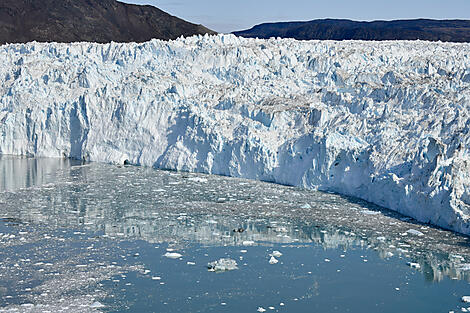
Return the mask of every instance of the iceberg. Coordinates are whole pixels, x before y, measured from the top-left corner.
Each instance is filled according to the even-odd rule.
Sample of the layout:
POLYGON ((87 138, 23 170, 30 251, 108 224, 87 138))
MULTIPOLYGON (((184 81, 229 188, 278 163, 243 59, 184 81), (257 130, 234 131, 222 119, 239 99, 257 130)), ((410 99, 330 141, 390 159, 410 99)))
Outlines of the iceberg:
POLYGON ((339 193, 363 199, 419 220, 470 235, 469 211, 470 207, 470 63, 469 44, 437 43, 418 41, 365 42, 359 41, 298 41, 291 39, 245 39, 230 35, 205 35, 166 41, 153 40, 145 43, 108 44, 82 43, 65 44, 40 43, 0 45, 0 154, 68 158, 242 177, 339 193))
POLYGON ((217 272, 221 272, 234 270, 238 269, 238 265, 235 260, 227 258, 222 258, 216 261, 210 262, 209 262, 207 266, 209 271, 217 272))

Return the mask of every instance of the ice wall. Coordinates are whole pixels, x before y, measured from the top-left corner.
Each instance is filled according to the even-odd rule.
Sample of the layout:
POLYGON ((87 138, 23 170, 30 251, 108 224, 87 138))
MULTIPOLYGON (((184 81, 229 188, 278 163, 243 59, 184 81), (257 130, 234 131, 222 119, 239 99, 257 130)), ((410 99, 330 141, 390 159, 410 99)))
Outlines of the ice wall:
POLYGON ((141 44, 42 44, 36 43, 0 46, 0 154, 82 158, 93 161, 136 164, 171 169, 244 177, 337 192, 358 197, 403 213, 414 218, 470 235, 469 211, 470 207, 470 45, 418 42, 311 41, 242 39, 231 35, 180 39, 172 42, 154 41, 141 44))

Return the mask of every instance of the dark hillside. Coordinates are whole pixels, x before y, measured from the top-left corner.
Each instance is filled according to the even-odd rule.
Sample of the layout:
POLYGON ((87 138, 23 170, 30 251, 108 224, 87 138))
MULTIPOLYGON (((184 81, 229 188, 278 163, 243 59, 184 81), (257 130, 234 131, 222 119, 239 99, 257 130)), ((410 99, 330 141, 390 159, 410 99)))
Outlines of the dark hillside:
POLYGON ((430 20, 426 19, 406 20, 361 22, 347 20, 329 19, 304 22, 294 22, 272 23, 260 24, 248 30, 233 33, 238 36, 249 37, 268 38, 272 37, 293 38, 300 40, 311 40, 315 39, 322 40, 418 40, 457 42, 470 42, 470 21, 466 20, 430 20))
POLYGON ((203 26, 190 23, 170 15, 155 7, 126 4, 112 0, 0 0, 0 44, 7 43, 22 43, 31 41, 50 42, 69 42, 86 41, 103 43, 112 41, 119 42, 140 42, 147 41, 153 38, 164 39, 170 39, 197 34, 215 33, 203 26))

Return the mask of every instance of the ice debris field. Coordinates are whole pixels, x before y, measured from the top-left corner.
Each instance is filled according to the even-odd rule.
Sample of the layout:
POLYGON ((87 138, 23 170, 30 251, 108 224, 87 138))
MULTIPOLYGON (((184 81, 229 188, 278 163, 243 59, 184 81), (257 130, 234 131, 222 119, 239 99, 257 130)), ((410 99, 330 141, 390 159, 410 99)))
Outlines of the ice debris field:
POLYGON ((396 41, 392 42, 264 40, 239 38, 232 35, 193 37, 167 42, 155 40, 143 44, 33 43, 0 46, 0 125, 1 129, 0 154, 24 155, 40 157, 69 157, 101 162, 124 163, 249 178, 334 192, 358 197, 415 218, 470 235, 470 145, 470 44, 463 44, 396 41))

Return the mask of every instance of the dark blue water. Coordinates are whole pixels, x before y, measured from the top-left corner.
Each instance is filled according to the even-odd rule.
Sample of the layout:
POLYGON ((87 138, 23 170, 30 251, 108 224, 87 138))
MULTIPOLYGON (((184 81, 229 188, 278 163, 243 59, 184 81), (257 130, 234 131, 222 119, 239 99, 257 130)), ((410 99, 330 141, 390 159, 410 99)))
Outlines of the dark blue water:
POLYGON ((216 176, 158 171, 153 169, 95 164, 83 164, 76 161, 3 157, 0 163, 0 311, 43 312, 258 312, 413 312, 445 312, 470 307, 461 301, 461 296, 470 295, 470 245, 466 237, 417 223, 412 220, 358 200, 335 195, 264 183, 216 176), (222 258, 236 260, 238 269, 222 272, 208 272, 207 264, 222 258), (269 262, 274 251, 279 251, 282 255, 276 254, 276 265, 269 262), (166 253, 179 253, 182 257, 168 258, 166 253))

